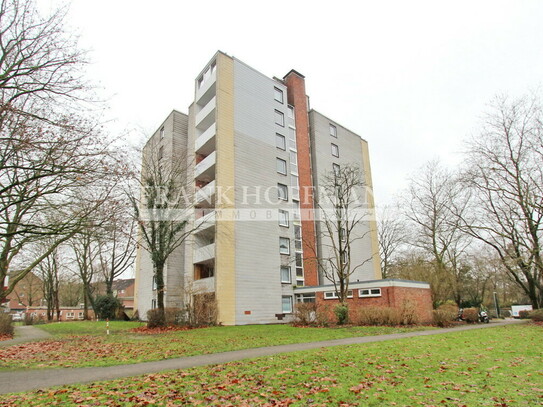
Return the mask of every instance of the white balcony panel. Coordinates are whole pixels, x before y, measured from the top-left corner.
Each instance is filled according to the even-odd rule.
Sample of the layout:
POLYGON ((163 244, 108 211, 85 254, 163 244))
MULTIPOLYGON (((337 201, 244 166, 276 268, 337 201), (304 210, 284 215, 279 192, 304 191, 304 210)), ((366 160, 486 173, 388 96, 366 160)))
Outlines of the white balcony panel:
POLYGON ((215 200, 216 183, 214 179, 213 181, 206 185, 202 188, 197 190, 195 196, 195 206, 202 207, 213 207, 215 200))
POLYGON ((201 154, 208 155, 215 150, 215 145, 216 125, 214 122, 206 131, 196 138, 195 143, 195 153, 201 154))
POLYGON ((214 259, 215 257, 215 243, 213 243, 206 246, 199 248, 194 251, 193 261, 195 264, 208 262, 214 259))
POLYGON ((199 179, 205 181, 210 181, 215 179, 216 152, 214 152, 209 155, 203 160, 195 166, 194 175, 195 179, 199 179))
POLYGON ((208 293, 215 292, 215 278, 213 277, 208 277, 210 278, 206 278, 198 280, 193 281, 192 286, 193 289, 194 287, 194 292, 197 293, 208 293))
POLYGON ((195 209, 195 221, 194 225, 195 229, 195 233, 203 232, 215 227, 216 218, 214 210, 206 209, 195 209))
POLYGON ((201 130, 204 130, 210 127, 215 121, 216 99, 214 96, 196 115, 195 123, 197 128, 201 130))
POLYGON ((208 103, 215 95, 216 91, 216 70, 214 70, 210 77, 207 78, 196 91, 196 95, 195 97, 196 103, 200 105, 204 105, 208 103))

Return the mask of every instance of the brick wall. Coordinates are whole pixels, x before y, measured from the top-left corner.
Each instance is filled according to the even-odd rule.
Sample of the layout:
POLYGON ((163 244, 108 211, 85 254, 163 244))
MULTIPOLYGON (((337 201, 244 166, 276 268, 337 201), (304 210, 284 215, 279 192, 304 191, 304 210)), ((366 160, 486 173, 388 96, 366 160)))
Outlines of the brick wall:
MULTIPOLYGON (((431 290, 427 288, 399 287, 391 287, 381 287, 381 297, 367 297, 359 298, 358 293, 358 289, 353 289, 353 298, 348 298, 348 304, 352 309, 365 306, 400 307, 406 302, 410 302, 416 309, 418 318, 421 323, 432 323, 432 309, 431 290)), ((331 310, 340 302, 335 299, 324 299, 324 292, 316 292, 316 299, 317 303, 329 306, 331 310)))

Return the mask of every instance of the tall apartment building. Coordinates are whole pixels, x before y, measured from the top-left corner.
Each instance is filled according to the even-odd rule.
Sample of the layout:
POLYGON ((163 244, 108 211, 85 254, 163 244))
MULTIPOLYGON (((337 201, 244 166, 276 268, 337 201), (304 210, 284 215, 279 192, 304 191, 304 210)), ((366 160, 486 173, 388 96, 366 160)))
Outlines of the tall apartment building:
MULTIPOLYGON (((194 100, 187 115, 173 111, 150 139, 143 154, 158 154, 160 159, 170 164, 181 157, 188 165, 187 183, 195 188, 194 210, 196 230, 187 241, 170 256, 165 271, 165 305, 172 307, 181 307, 188 296, 197 293, 212 293, 218 304, 218 322, 231 325, 287 321, 296 301, 313 301, 317 292, 330 294, 330 284, 319 270, 315 256, 325 255, 329 247, 323 234, 323 225, 314 215, 319 191, 328 174, 344 165, 359 166, 368 193, 372 185, 367 141, 338 123, 310 108, 303 75, 292 69, 283 79, 269 78, 237 59, 219 51, 196 78, 194 100)), ((357 227, 358 238, 351 248, 352 264, 361 264, 350 278, 352 287, 374 286, 381 278, 375 222, 369 218, 357 227)), ((153 268, 147 253, 140 249, 136 269, 136 306, 141 316, 156 305, 156 293, 153 289, 153 268)), ((370 192, 364 197, 368 210, 374 208, 370 192)))

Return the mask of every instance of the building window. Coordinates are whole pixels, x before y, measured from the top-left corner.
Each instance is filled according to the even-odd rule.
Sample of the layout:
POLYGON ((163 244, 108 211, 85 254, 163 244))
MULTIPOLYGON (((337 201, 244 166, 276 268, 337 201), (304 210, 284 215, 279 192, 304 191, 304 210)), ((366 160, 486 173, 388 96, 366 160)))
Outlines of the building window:
POLYGON ((299 189, 298 176, 293 174, 291 174, 291 181, 292 193, 292 197, 295 199, 299 199, 299 189))
POLYGON ((294 220, 300 220, 300 203, 297 201, 293 201, 294 206, 293 217, 294 220))
POLYGON ((283 135, 276 133, 276 147, 282 150, 286 150, 286 139, 283 135))
POLYGON ((156 299, 152 299, 151 307, 152 309, 156 309, 157 307, 157 301, 156 299))
POLYGON ((295 150, 297 149, 296 140, 296 132, 294 128, 289 126, 288 133, 289 131, 289 147, 291 150, 295 150))
POLYGON ((164 128, 163 126, 160 130, 160 139, 163 139, 164 137, 164 128))
POLYGON ((157 288, 157 283, 156 276, 157 275, 153 276, 152 285, 152 290, 156 290, 157 288))
POLYGON ((315 303, 316 297, 314 291, 313 293, 309 293, 299 294, 296 295, 296 302, 301 303, 315 303))
POLYGON ((80 311, 79 313, 78 311, 78 319, 82 320, 84 317, 84 313, 80 311))
POLYGON ((68 319, 74 319, 74 312, 67 312, 66 317, 68 319))
POLYGON ((160 146, 159 148, 158 155, 158 159, 161 160, 162 160, 164 151, 163 146, 160 146))
MULTIPOLYGON (((337 293, 335 291, 331 291, 329 292, 325 292, 324 294, 324 298, 327 299, 338 299, 337 293)), ((347 298, 353 298, 353 292, 352 290, 348 290, 347 293, 347 298)))
POLYGON ((291 173, 296 174, 298 174, 297 158, 297 154, 296 151, 290 151, 290 165, 291 173))
POLYGON ((280 254, 290 255, 290 239, 282 237, 280 237, 279 240, 280 250, 280 254))
POLYGON ((275 110, 275 123, 279 125, 284 127, 284 114, 281 112, 277 110, 275 110))
POLYGON ((340 166, 338 164, 334 163, 333 166, 333 172, 335 177, 339 177, 340 173, 340 166))
POLYGON ((379 288, 373 288, 371 289, 360 289, 359 292, 359 296, 360 298, 365 297, 379 297, 383 294, 381 294, 381 289, 379 288))
POLYGON ((345 242, 346 240, 346 230, 345 228, 341 228, 339 229, 340 241, 345 242))
POLYGON ((290 284, 291 282, 291 270, 289 266, 281 266, 281 283, 290 284))
POLYGON ((285 160, 278 158, 277 157, 276 162, 277 172, 283 175, 286 175, 287 173, 287 164, 285 160))
POLYGON ((288 116, 290 119, 294 119, 295 118, 294 111, 294 107, 292 106, 288 106, 288 116))
POLYGON ((281 103, 283 103, 284 99, 283 98, 283 91, 276 87, 274 87, 274 96, 275 100, 281 103))
POLYGON ((339 157, 339 147, 335 144, 332 143, 331 146, 331 151, 333 156, 338 157, 339 157))
POLYGON ((288 211, 282 210, 280 208, 279 213, 279 225, 281 226, 288 227, 289 225, 289 215, 288 211))
POLYGON ((288 188, 286 185, 282 184, 277 184, 278 192, 278 199, 283 200, 288 200, 288 188))
POLYGON ((337 130, 336 126, 335 126, 331 124, 329 125, 330 129, 330 135, 333 137, 337 138, 337 130))
POLYGON ((282 299, 282 313, 287 314, 293 313, 292 312, 292 297, 290 296, 283 296, 282 299))

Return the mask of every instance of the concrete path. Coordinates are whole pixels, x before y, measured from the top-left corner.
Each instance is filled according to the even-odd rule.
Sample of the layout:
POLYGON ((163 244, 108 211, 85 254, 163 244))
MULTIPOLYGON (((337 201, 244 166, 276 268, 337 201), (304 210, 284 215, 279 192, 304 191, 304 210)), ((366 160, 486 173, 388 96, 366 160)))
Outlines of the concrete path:
POLYGON ((13 339, 2 341, 0 341, 0 347, 5 347, 18 344, 27 342, 31 342, 49 338, 52 335, 34 326, 29 325, 27 326, 15 326, 15 334, 13 339))
POLYGON ((185 369, 200 366, 220 364, 245 359, 326 347, 367 343, 430 335, 438 335, 446 333, 489 328, 525 322, 520 320, 508 320, 501 322, 492 322, 488 324, 478 324, 444 329, 375 336, 347 338, 334 340, 256 348, 221 353, 164 360, 160 361, 107 367, 71 368, 32 370, 0 372, 0 394, 28 391, 53 386, 109 380, 139 375, 157 373, 164 370, 185 369))

